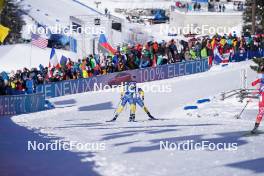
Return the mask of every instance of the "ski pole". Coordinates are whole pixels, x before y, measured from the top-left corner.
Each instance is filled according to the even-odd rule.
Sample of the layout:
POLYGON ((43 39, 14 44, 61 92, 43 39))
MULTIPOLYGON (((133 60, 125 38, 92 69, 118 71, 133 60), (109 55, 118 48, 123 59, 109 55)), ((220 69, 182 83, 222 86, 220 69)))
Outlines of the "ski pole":
POLYGON ((241 113, 235 116, 237 119, 240 119, 242 114, 246 108, 250 101, 248 100, 246 104, 243 108, 241 112, 239 112, 241 113))

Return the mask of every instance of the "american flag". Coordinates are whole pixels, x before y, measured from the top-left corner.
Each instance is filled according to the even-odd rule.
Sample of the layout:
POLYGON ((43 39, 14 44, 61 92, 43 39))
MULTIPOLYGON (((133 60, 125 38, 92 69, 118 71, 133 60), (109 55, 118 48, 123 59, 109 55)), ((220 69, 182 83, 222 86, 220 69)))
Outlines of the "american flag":
POLYGON ((48 40, 44 38, 43 38, 36 34, 32 34, 31 37, 32 41, 31 39, 31 44, 43 49, 47 47, 48 43, 48 40))

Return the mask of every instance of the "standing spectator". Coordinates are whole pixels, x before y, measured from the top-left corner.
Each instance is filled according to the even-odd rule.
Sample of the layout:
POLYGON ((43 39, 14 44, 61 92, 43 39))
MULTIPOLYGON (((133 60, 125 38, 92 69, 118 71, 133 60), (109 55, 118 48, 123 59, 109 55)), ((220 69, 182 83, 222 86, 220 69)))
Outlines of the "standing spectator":
POLYGON ((99 56, 99 61, 100 63, 99 64, 101 68, 101 72, 102 70, 101 74, 106 74, 106 58, 103 53, 100 53, 99 56))
POLYGON ((2 76, 0 74, 0 95, 5 95, 6 93, 6 87, 5 82, 2 76))
POLYGON ((196 59, 196 56, 195 47, 192 47, 190 50, 191 59, 194 60, 196 59))
POLYGON ((89 67, 90 66, 92 73, 94 73, 94 70, 97 64, 95 58, 94 59, 93 55, 89 55, 89 63, 87 63, 89 67))
POLYGON ((34 81, 31 75, 26 81, 26 93, 29 94, 33 94, 34 92, 34 81))
POLYGON ((169 51, 171 55, 171 58, 169 58, 169 62, 171 63, 175 63, 178 58, 177 59, 178 55, 178 52, 174 39, 172 39, 169 44, 169 51))
POLYGON ((209 62, 208 60, 209 66, 212 66, 213 60, 213 48, 211 44, 210 40, 207 40, 206 46, 207 52, 209 59, 208 57, 209 62))
POLYGON ((108 14, 108 8, 105 8, 105 16, 109 15, 108 14))
POLYGON ((150 67, 150 53, 146 48, 145 50, 144 48, 142 57, 140 61, 140 66, 138 67, 143 68, 150 67))
POLYGON ((224 13, 226 8, 224 4, 223 3, 222 10, 224 13))
POLYGON ((197 8, 199 12, 201 9, 201 4, 199 2, 197 8))
POLYGON ((195 51, 197 59, 201 59, 201 52, 202 46, 200 42, 198 40, 195 45, 195 51))
POLYGON ((80 67, 80 68, 82 72, 82 77, 84 78, 88 78, 89 77, 88 74, 87 69, 88 71, 87 66, 87 60, 89 61, 89 59, 85 59, 83 59, 81 64, 80 67))
POLYGON ((197 8, 197 2, 195 2, 193 8, 195 12, 197 8))
POLYGON ((112 58, 111 56, 107 56, 106 59, 106 72, 109 73, 113 73, 114 71, 113 63, 112 58))
POLYGON ((190 51, 187 47, 184 53, 184 57, 186 61, 187 61, 191 60, 191 56, 190 51))

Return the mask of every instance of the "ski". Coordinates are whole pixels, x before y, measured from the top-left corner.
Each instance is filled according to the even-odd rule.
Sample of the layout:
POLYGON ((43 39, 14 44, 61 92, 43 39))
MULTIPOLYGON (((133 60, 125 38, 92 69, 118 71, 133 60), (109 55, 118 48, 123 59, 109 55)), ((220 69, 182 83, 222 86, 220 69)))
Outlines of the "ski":
POLYGON ((161 119, 154 118, 150 118, 147 120, 152 121, 159 120, 161 119))
POLYGON ((139 122, 136 120, 130 120, 132 121, 129 120, 128 122, 139 122))
MULTIPOLYGON (((159 119, 155 118, 155 119, 141 120, 143 121, 134 120, 130 120, 127 122, 141 122, 154 121, 160 121, 169 120, 167 119, 159 119)), ((104 121, 108 123, 112 122, 116 122, 116 120, 107 120, 109 121, 104 121)))
POLYGON ((113 119, 111 120, 105 121, 108 122, 113 122, 117 121, 113 119))
POLYGON ((251 132, 253 131, 248 131, 250 132, 246 132, 246 133, 242 135, 245 137, 256 136, 260 136, 258 135, 264 134, 264 131, 258 131, 254 133, 251 132))

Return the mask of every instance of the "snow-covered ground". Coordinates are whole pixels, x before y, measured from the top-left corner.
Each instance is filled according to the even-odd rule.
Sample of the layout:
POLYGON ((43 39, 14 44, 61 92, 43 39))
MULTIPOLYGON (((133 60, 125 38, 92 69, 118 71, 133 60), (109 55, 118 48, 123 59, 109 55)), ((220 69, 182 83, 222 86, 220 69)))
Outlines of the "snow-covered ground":
MULTIPOLYGON (((230 64, 226 67, 216 66, 208 72, 165 80, 141 84, 138 86, 165 85, 171 86, 172 91, 168 93, 158 93, 146 92, 145 102, 154 116, 162 120, 156 121, 146 121, 147 117, 139 107, 136 116, 138 122, 132 123, 127 122, 129 112, 128 108, 121 114, 117 122, 113 123, 104 122, 112 118, 120 96, 118 92, 91 92, 50 99, 57 107, 52 110, 24 115, 14 116, 11 119, 15 124, 49 137, 56 137, 66 142, 75 141, 82 143, 105 143, 105 150, 92 152, 92 155, 87 156, 91 151, 73 149, 71 153, 82 153, 81 162, 95 162, 93 170, 104 176, 140 176, 151 175, 155 176, 196 175, 236 176, 263 175, 264 171, 262 164, 264 160, 263 135, 249 136, 244 135, 253 127, 257 109, 257 100, 253 100, 240 119, 233 118, 241 110, 245 103, 239 103, 236 98, 231 98, 224 101, 219 101, 219 94, 224 91, 240 88, 240 69, 248 69, 248 83, 257 77, 249 68, 251 61, 238 63, 230 64), (236 151, 206 150, 196 150, 192 149, 188 151, 181 150, 160 150, 160 141, 172 143, 188 142, 188 140, 197 143, 208 141, 214 144, 223 143, 227 144, 232 143, 238 146, 236 151), (199 110, 187 112, 182 109, 187 105, 195 105, 198 98, 211 98, 211 102, 199 106, 199 110)), ((61 165, 54 165, 55 169, 61 165)))

